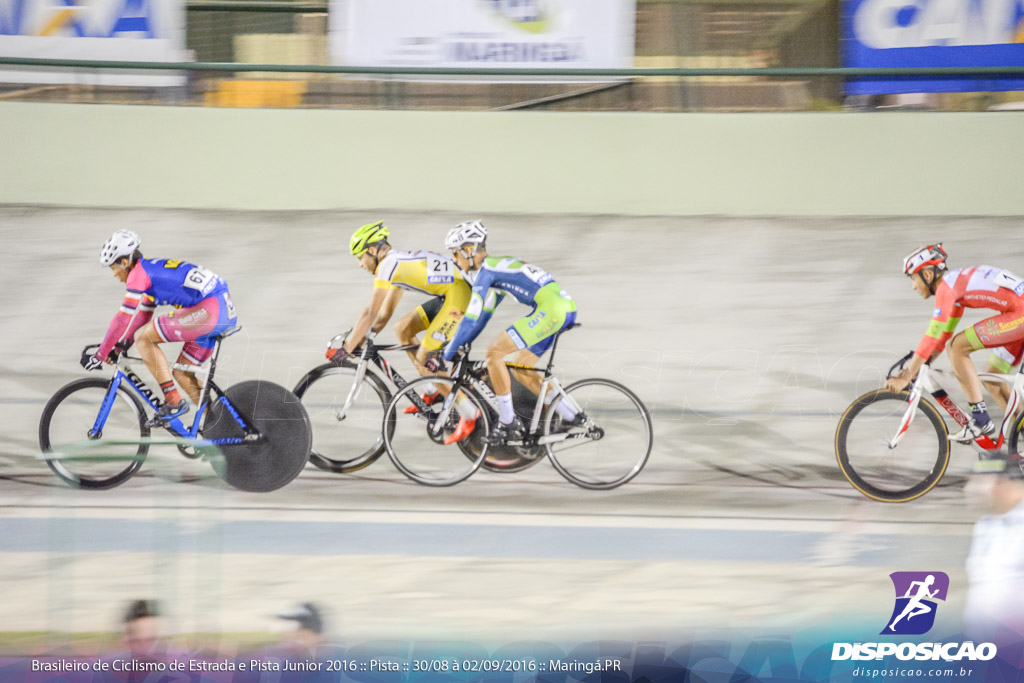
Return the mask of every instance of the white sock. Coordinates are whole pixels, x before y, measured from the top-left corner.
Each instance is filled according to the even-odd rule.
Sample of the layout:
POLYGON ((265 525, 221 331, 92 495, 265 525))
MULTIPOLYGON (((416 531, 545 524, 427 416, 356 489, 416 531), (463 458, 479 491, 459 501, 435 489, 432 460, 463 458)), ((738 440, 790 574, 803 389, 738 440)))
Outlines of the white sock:
POLYGON ((428 383, 423 390, 426 395, 432 395, 438 393, 438 387, 432 383, 428 383))
POLYGON ((499 406, 499 420, 505 424, 510 424, 513 422, 515 415, 511 393, 501 395, 497 395, 499 406))
POLYGON ((461 391, 456 399, 455 406, 460 416, 468 420, 476 419, 479 415, 479 411, 473 403, 467 399, 461 391))
MULTIPOLYGON (((556 407, 556 412, 565 420, 570 421, 575 418, 577 413, 569 404, 568 400, 561 400, 556 407)), ((548 406, 560 395, 555 391, 548 391, 548 392, 544 399, 544 404, 548 406)))
POLYGON ((570 421, 576 417, 576 411, 569 405, 568 401, 563 400, 558 403, 555 408, 558 414, 565 420, 570 421))

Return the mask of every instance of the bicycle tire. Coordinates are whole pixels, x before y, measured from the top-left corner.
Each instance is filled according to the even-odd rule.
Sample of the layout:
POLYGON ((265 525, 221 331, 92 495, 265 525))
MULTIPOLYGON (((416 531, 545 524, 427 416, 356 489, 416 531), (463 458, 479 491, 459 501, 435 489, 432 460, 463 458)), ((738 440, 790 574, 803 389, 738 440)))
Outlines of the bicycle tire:
POLYGON ((454 407, 450 409, 446 423, 436 435, 430 431, 440 417, 444 402, 440 401, 428 407, 427 411, 405 414, 404 408, 418 398, 427 384, 431 383, 438 388, 447 386, 450 392, 455 385, 455 381, 445 376, 427 376, 413 381, 394 394, 385 411, 383 435, 386 450, 397 469, 410 479, 423 485, 439 487, 451 486, 464 480, 481 468, 488 450, 487 444, 480 436, 489 433, 489 422, 485 401, 467 385, 459 389, 479 412, 474 432, 464 440, 479 444, 479 449, 474 458, 466 457, 466 445, 460 442, 450 446, 442 446, 443 437, 452 432, 459 419, 458 412, 454 407), (400 457, 397 450, 403 450, 406 454, 400 457))
POLYGON ((936 486, 946 471, 950 458, 950 446, 947 426, 937 408, 923 397, 918 405, 918 410, 928 419, 926 424, 915 416, 902 440, 895 449, 889 449, 888 441, 896 434, 909 400, 909 391, 896 392, 881 389, 863 394, 851 404, 840 418, 835 437, 835 451, 840 470, 846 480, 860 493, 873 500, 893 503, 906 502, 919 498, 936 486), (853 439, 858 442, 855 457, 859 464, 855 466, 851 454, 851 431, 858 417, 863 417, 870 407, 877 425, 862 419, 864 427, 864 452, 878 450, 879 455, 862 460, 859 434, 853 439), (904 476, 898 465, 908 463, 916 452, 922 453, 914 462, 920 461, 922 469, 929 468, 922 478, 915 473, 904 476), (896 481, 902 477, 912 483, 904 487, 896 481), (886 487, 877 482, 891 482, 894 486, 886 487), (931 455, 933 434, 935 455, 931 455), (895 454, 898 450, 901 457, 897 459, 895 454))
MULTIPOLYGON (((102 400, 110 386, 110 379, 83 378, 65 385, 52 396, 44 407, 39 424, 39 440, 41 451, 48 453, 66 442, 89 440, 88 431, 92 428, 102 400), (66 434, 64 425, 55 425, 55 418, 62 405, 70 406, 73 394, 95 389, 98 400, 90 397, 84 401, 84 408, 75 410, 73 425, 68 425, 66 434)), ((70 460, 46 459, 47 464, 54 473, 64 481, 74 487, 89 490, 101 490, 116 487, 131 478, 141 467, 148 453, 149 445, 140 443, 133 451, 126 449, 124 455, 113 456, 112 463, 122 459, 134 458, 122 468, 116 463, 110 468, 114 473, 109 475, 84 472, 70 460)), ((150 431, 146 424, 146 412, 141 400, 123 387, 118 387, 117 397, 128 403, 133 413, 117 420, 121 423, 119 437, 134 439, 136 424, 139 439, 148 438, 150 431)), ((65 422, 63 416, 57 422, 65 422)))
MULTIPOLYGON (((335 443, 333 437, 334 430, 340 426, 332 408, 339 403, 343 405, 352 381, 341 382, 336 397, 331 389, 321 397, 319 388, 327 386, 333 377, 355 371, 356 365, 347 360, 340 365, 330 363, 323 364, 309 371, 296 385, 292 392, 302 401, 310 417, 313 433, 313 446, 308 462, 321 469, 337 473, 350 473, 358 471, 376 462, 385 451, 380 423, 376 425, 373 432, 376 437, 374 444, 359 454, 348 458, 342 457, 342 448, 335 443), (325 406, 314 406, 312 402, 322 401, 325 396, 330 402, 325 406), (318 444, 318 438, 325 442, 318 444)), ((385 383, 373 373, 365 372, 363 380, 379 400, 381 416, 379 420, 382 424, 384 411, 392 396, 385 383)))
MULTIPOLYGON (((580 487, 592 490, 609 490, 629 482, 639 474, 648 461, 653 445, 653 427, 649 412, 638 396, 626 387, 614 381, 600 378, 589 378, 572 383, 563 390, 587 414, 589 421, 586 430, 573 440, 581 443, 570 443, 570 439, 546 443, 547 454, 554 467, 564 478, 580 487), (573 453, 575 446, 588 442, 602 445, 599 449, 582 449, 583 453, 573 453), (604 393, 584 395, 588 387, 604 387, 604 393), (630 455, 617 462, 619 453, 635 450, 637 454, 636 460, 630 455), (614 429, 616 443, 602 443, 614 429), (624 439, 637 444, 622 444, 624 439)), ((560 435, 562 419, 556 408, 564 399, 560 398, 552 402, 545 415, 543 425, 543 436, 560 435)))
POLYGON ((1024 431, 1024 412, 1021 412, 1015 420, 1011 431, 1007 440, 1008 453, 1020 453, 1020 440, 1022 431, 1024 431))
MULTIPOLYGON (((256 427, 265 438, 259 442, 219 446, 224 458, 214 460, 214 469, 218 476, 237 489, 252 492, 267 492, 279 489, 295 479, 307 463, 312 443, 311 425, 305 409, 295 394, 280 385, 262 380, 247 380, 232 386, 224 392, 228 401, 256 427)), ((220 402, 216 401, 212 406, 202 435, 206 439, 215 439, 237 437, 243 433, 238 423, 220 402)))

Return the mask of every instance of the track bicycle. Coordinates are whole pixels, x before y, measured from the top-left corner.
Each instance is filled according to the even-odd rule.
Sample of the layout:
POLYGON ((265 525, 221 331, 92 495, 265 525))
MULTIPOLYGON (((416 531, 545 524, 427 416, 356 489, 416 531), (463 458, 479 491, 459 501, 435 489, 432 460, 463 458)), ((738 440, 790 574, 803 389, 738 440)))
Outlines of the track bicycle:
MULTIPOLYGON (((377 461, 385 451, 383 431, 385 409, 396 392, 410 384, 385 357, 396 352, 416 352, 418 345, 377 345, 371 333, 354 355, 339 363, 328 362, 311 369, 295 385, 293 392, 303 403, 310 417, 313 431, 313 443, 310 462, 321 469, 338 473, 350 473, 358 471, 377 461)), ((490 450, 482 465, 485 469, 502 472, 516 472, 534 465, 537 460, 522 456, 516 448, 498 447, 490 450)), ((474 460, 479 453, 479 445, 486 432, 479 428, 460 446, 467 457, 474 460)), ((513 394, 515 402, 525 405, 534 398, 529 390, 513 378, 513 394)), ((328 348, 340 348, 351 330, 333 337, 328 348)), ((496 406, 487 405, 487 411, 491 417, 496 417, 496 406)))
MULTIPOLYGON (((871 499, 886 502, 906 502, 920 497, 936 486, 946 472, 950 459, 949 433, 945 420, 935 405, 924 396, 926 391, 961 427, 971 419, 949 396, 938 381, 943 376, 952 376, 951 372, 931 367, 930 362, 923 365, 910 389, 896 393, 884 389, 868 392, 854 401, 840 418, 835 437, 835 452, 843 476, 860 492, 871 499)), ((984 459, 999 451, 1018 452, 1024 421, 1024 413, 1016 415, 1024 397, 1024 374, 1019 371, 1011 375, 978 373, 982 380, 1009 384, 1012 392, 995 441, 988 435, 979 436, 968 444, 984 459)), ((899 373, 912 356, 912 351, 889 368, 887 378, 899 373)))
MULTIPOLYGON (((511 444, 523 457, 536 461, 547 455, 555 469, 570 482, 587 489, 611 489, 630 481, 640 472, 648 460, 653 444, 653 430, 649 413, 640 399, 629 389, 611 380, 594 378, 579 380, 563 388, 554 374, 554 358, 561 335, 579 324, 565 328, 556 334, 547 365, 539 368, 511 363, 505 365, 515 371, 540 373, 540 394, 530 396, 527 434, 521 443, 511 444), (570 427, 565 424, 556 407, 563 402, 586 417, 581 427, 570 427)), ((471 405, 482 412, 471 438, 488 433, 493 419, 484 406, 497 407, 497 399, 485 380, 487 370, 485 361, 469 361, 468 347, 461 350, 451 374, 419 378, 396 392, 387 407, 384 418, 384 445, 396 467, 414 481, 430 486, 449 486, 465 480, 480 468, 491 448, 482 437, 472 443, 479 451, 475 457, 466 457, 467 453, 443 444, 443 437, 458 423, 460 411, 471 405), (430 383, 442 388, 445 399, 427 406, 420 396, 430 383), (417 407, 414 412, 405 412, 409 405, 417 407)))
MULTIPOLYGON (((163 428, 188 443, 178 442, 179 452, 191 459, 216 446, 224 457, 213 462, 216 474, 234 487, 245 491, 264 492, 279 489, 294 479, 306 464, 312 441, 309 419, 303 406, 291 392, 277 384, 261 380, 244 381, 222 391, 213 380, 222 340, 242 329, 236 326, 217 337, 209 368, 175 363, 170 367, 206 375, 201 397, 191 425, 172 417, 163 428)), ((147 407, 155 412, 163 402, 131 368, 143 359, 119 353, 115 372, 111 379, 90 377, 75 380, 58 390, 44 407, 39 426, 39 441, 42 452, 55 454, 45 461, 62 480, 81 489, 110 489, 128 480, 141 468, 150 447, 147 407), (82 440, 104 443, 103 454, 83 458, 61 456, 65 447, 82 440)), ((85 347, 83 355, 91 354, 99 345, 85 347)))

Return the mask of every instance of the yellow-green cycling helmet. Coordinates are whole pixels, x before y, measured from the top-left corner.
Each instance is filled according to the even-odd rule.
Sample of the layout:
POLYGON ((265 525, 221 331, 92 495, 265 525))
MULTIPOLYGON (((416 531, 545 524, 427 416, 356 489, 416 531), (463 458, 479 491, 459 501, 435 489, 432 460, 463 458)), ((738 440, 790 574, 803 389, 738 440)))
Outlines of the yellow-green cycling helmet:
POLYGON ((353 234, 350 241, 350 250, 352 255, 358 258, 367 251, 368 247, 373 244, 385 240, 389 235, 389 229, 384 225, 382 221, 365 225, 357 229, 353 234))

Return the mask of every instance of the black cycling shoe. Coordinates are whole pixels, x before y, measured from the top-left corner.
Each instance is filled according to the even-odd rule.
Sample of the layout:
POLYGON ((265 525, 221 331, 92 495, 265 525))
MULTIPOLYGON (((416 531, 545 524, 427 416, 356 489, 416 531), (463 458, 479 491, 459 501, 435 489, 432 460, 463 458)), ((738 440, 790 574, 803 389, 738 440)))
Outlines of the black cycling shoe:
POLYGON ((507 424, 497 421, 486 439, 486 443, 491 446, 517 444, 522 443, 525 433, 525 428, 518 416, 514 418, 512 423, 507 424))
POLYGON ((578 411, 573 419, 568 421, 563 418, 562 423, 562 428, 566 431, 578 428, 582 428, 586 425, 588 418, 584 411, 578 411))
POLYGON ((170 420, 181 416, 188 412, 190 408, 187 401, 183 399, 178 403, 173 405, 165 402, 156 412, 152 418, 146 424, 147 427, 153 427, 166 426, 170 420))

